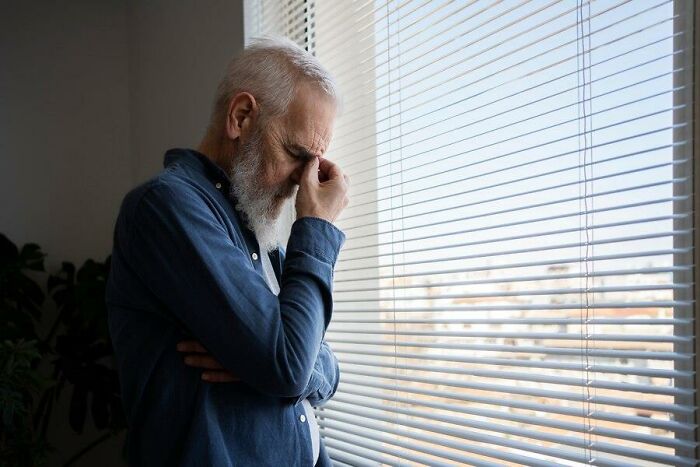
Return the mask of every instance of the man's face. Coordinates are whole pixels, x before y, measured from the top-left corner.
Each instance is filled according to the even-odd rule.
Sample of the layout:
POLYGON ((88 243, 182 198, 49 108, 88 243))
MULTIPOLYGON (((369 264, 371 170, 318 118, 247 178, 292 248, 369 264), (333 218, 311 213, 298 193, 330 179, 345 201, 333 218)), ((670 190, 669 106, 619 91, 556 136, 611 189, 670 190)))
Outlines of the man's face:
POLYGON ((303 85, 298 88, 296 97, 290 104, 287 114, 272 121, 267 128, 262 129, 262 150, 266 164, 264 174, 261 174, 260 182, 265 189, 277 193, 278 207, 295 192, 295 188, 299 183, 305 164, 314 157, 323 157, 331 140, 336 108, 331 100, 309 86, 303 85))
POLYGON ((312 158, 323 156, 330 142, 335 115, 335 105, 327 97, 307 86, 303 85, 298 88, 296 96, 290 104, 287 115, 271 120, 265 128, 258 127, 246 138, 242 138, 239 152, 231 169, 232 193, 238 200, 238 207, 245 215, 247 224, 255 233, 261 248, 268 250, 275 249, 280 227, 279 217, 285 206, 290 211, 305 164, 312 158))

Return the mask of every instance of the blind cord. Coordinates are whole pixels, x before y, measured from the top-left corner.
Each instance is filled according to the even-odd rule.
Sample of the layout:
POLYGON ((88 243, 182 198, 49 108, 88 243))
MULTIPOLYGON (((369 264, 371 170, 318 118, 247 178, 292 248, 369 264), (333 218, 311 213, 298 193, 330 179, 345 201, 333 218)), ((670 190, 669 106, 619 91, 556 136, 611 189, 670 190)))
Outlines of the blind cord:
POLYGON ((591 20, 590 3, 588 3, 587 17, 584 21, 584 5, 582 0, 577 0, 577 54, 580 58, 580 65, 577 77, 580 100, 579 111, 579 161, 581 162, 582 196, 583 227, 580 231, 584 238, 582 265, 584 270, 582 294, 581 321, 583 373, 584 380, 583 389, 584 452, 589 465, 595 465, 596 461, 594 454, 595 443, 593 437, 596 429, 593 424, 594 406, 596 397, 594 393, 594 383, 592 379, 594 368, 591 353, 591 336, 595 335, 592 326, 594 309, 591 305, 591 274, 593 249, 592 240, 592 224, 593 196, 589 201, 589 196, 593 191, 592 180, 589 180, 589 166, 592 173, 592 164, 589 164, 589 156, 592 161, 592 130, 592 112, 589 108, 592 104, 592 96, 589 73, 590 55, 591 46, 590 42, 591 20), (585 33, 588 26, 588 35, 585 33))
MULTIPOLYGON (((392 308, 393 344, 393 361, 394 379, 393 384, 394 388, 393 393, 394 412, 395 423, 399 425, 398 394, 399 390, 398 385, 399 378, 396 377, 398 373, 397 338, 396 299, 396 282, 395 257, 396 252, 394 250, 396 242, 392 232, 391 256, 392 284, 391 291, 392 299, 391 304, 392 308)), ((391 25, 392 27, 390 3, 393 7, 393 12, 396 17, 395 21, 397 40, 397 52, 399 76, 398 85, 401 86, 400 79, 400 72, 401 68, 400 57, 400 52, 398 48, 400 41, 398 34, 401 29, 400 24, 400 16, 399 9, 391 1, 386 4, 387 11, 386 15, 387 27, 387 62, 391 65, 392 36, 391 25)), ((401 162, 401 150, 402 146, 401 137, 401 126, 399 122, 399 165, 401 162)), ((396 233, 403 239, 403 222, 401 222, 401 226, 396 233)), ((388 75, 388 84, 390 93, 393 82, 391 75, 388 75)), ((398 117, 401 118, 400 97, 400 89, 399 91, 399 104, 398 117)), ((390 179, 390 189, 393 194, 393 175, 390 179)), ((400 164, 399 167, 399 177, 402 177, 403 170, 400 164)), ((401 196, 399 206, 403 205, 403 199, 401 196)), ((393 208, 390 215, 393 219, 393 208)), ((399 218, 403 218, 403 210, 399 218)), ((397 459, 398 465, 401 465, 401 462, 397 459)), ((388 115, 392 116, 391 109, 388 115)), ((391 202, 393 207, 393 198, 391 202)), ((392 220, 392 228, 394 224, 392 220)))

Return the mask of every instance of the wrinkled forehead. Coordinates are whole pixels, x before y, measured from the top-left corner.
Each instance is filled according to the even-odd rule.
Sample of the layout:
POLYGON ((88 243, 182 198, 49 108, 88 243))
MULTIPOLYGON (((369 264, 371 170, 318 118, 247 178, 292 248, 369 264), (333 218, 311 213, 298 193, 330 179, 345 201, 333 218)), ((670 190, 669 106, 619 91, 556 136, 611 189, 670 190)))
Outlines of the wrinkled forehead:
POLYGON ((324 155, 331 141, 336 112, 336 105, 333 99, 309 85, 300 85, 297 90, 295 97, 290 104, 287 114, 282 119, 286 139, 291 143, 303 146, 312 154, 319 156, 324 155))

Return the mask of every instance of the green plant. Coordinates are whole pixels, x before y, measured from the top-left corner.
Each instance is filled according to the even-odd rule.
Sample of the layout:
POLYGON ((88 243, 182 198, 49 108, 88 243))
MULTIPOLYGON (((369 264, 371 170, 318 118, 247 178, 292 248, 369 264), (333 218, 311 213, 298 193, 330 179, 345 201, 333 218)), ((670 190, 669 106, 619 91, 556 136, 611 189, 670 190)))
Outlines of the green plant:
POLYGON ((34 277, 46 276, 43 253, 37 244, 28 244, 19 249, 5 236, 0 234, 0 384, 0 409, 3 422, 0 438, 0 455, 10 465, 41 465, 51 448, 47 438, 47 429, 55 404, 65 388, 71 391, 68 424, 75 433, 82 433, 89 413, 96 428, 104 432, 70 459, 65 465, 70 465, 95 446, 125 429, 126 425, 122 409, 117 375, 112 366, 113 353, 107 325, 107 313, 104 296, 109 267, 109 256, 104 263, 88 260, 77 270, 73 264, 64 262, 56 274, 48 275, 46 289, 55 305, 55 315, 45 335, 40 335, 38 330, 43 318, 44 293, 34 277))
POLYGON ((2 412, 2 430, 0 434, 0 458, 8 465, 26 465, 39 466, 45 463, 48 447, 45 438, 38 433, 32 422, 32 409, 34 405, 34 400, 41 388, 47 386, 47 381, 43 379, 37 370, 33 368, 33 364, 41 358, 35 341, 27 342, 20 339, 16 341, 6 340, 0 343, 0 405, 2 412))

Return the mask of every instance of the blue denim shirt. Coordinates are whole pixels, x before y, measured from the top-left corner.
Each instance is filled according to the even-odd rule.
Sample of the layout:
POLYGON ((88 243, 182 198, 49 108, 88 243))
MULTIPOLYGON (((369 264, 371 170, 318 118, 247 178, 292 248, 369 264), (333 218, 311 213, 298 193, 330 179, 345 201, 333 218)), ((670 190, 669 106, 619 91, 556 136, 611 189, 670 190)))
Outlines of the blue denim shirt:
MULTIPOLYGON (((338 361, 323 339, 332 311, 331 285, 334 264, 346 236, 325 219, 299 218, 293 225, 286 252, 277 250, 270 256, 281 290, 277 297, 265 283, 256 237, 242 222, 229 196, 230 182, 225 172, 203 155, 191 150, 177 149, 166 152, 163 172, 130 192, 123 201, 115 228, 113 253, 107 295, 110 333, 113 341, 129 428, 127 447, 130 463, 135 466, 312 466, 312 443, 301 400, 308 398, 312 405, 321 405, 334 395, 339 379, 338 361), (196 338, 226 368, 242 379, 237 383, 208 383, 200 379, 201 370, 186 366, 175 346, 180 340, 196 338)), ((322 440, 318 465, 331 465, 322 440)))

